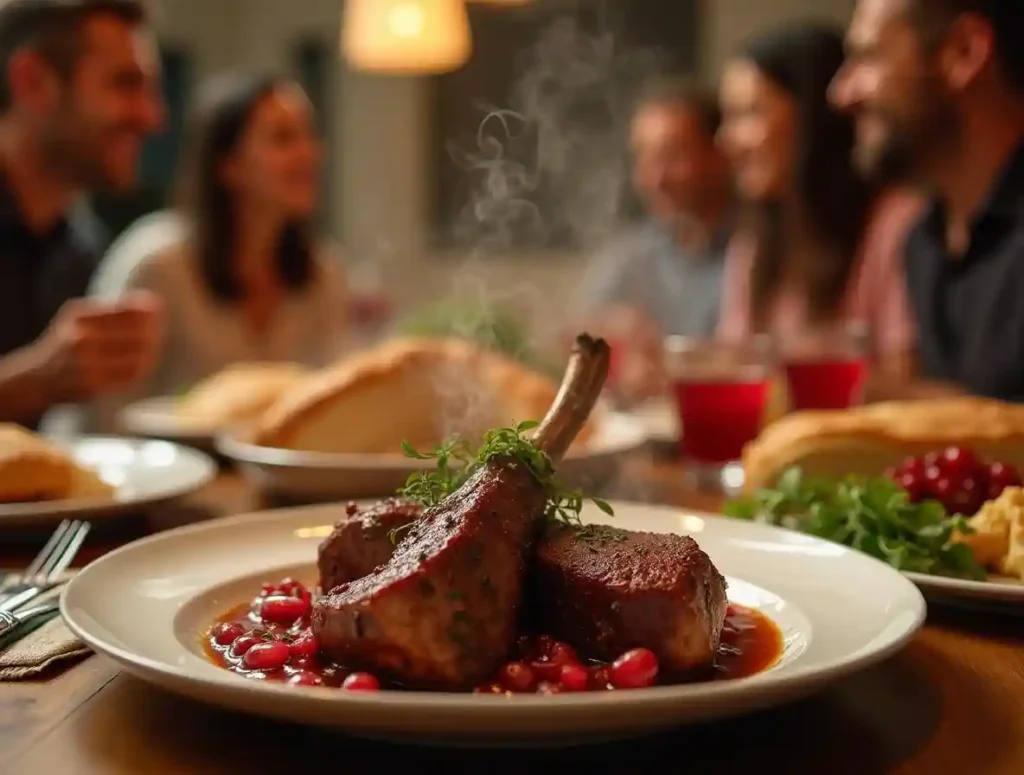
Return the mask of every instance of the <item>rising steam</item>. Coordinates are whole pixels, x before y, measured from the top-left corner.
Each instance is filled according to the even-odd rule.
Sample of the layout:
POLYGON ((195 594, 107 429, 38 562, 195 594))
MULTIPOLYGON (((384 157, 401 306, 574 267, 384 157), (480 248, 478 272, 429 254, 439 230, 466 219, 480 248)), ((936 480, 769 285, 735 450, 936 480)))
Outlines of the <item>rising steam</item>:
MULTIPOLYGON (((465 143, 448 143, 450 157, 472 182, 471 195, 453 225, 454 241, 470 250, 458 273, 452 296, 467 311, 465 329, 452 332, 493 346, 482 323, 502 316, 508 310, 545 310, 543 321, 526 320, 522 350, 509 353, 524 359, 546 351, 566 333, 574 313, 573 288, 539 288, 527 281, 513 281, 499 291, 481 282, 479 265, 521 249, 536 252, 568 247, 587 255, 620 226, 624 196, 628 183, 627 146, 628 128, 636 93, 642 82, 662 69, 665 59, 655 52, 628 47, 607 21, 600 29, 588 30, 576 16, 558 18, 540 36, 522 63, 522 70, 507 106, 481 106, 482 119, 475 135, 465 143)), ((467 375, 445 374, 438 387, 445 409, 445 431, 452 434, 482 427, 492 408, 479 392, 466 396, 467 375)), ((559 352, 552 362, 564 362, 559 352)))

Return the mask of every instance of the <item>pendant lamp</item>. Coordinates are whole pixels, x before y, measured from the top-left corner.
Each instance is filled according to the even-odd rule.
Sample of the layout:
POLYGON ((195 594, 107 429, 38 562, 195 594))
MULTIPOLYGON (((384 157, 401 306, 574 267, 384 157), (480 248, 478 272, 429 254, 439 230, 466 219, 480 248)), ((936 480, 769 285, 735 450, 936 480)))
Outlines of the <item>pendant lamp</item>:
POLYGON ((392 74, 431 74, 447 72, 461 67, 470 58, 472 47, 469 24, 464 0, 347 0, 342 25, 342 51, 352 68, 369 72, 392 74))

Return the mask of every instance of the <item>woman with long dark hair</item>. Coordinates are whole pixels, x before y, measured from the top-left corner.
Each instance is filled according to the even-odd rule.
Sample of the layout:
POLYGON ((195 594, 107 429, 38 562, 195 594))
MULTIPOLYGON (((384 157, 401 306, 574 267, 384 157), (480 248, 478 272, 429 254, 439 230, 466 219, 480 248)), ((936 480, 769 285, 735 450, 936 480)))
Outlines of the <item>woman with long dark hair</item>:
POLYGON ((783 338, 855 324, 866 332, 868 354, 877 383, 904 382, 912 376, 915 341, 914 329, 908 309, 901 260, 902 245, 921 206, 916 196, 892 190, 881 193, 877 185, 860 177, 853 164, 854 128, 850 119, 834 111, 828 103, 828 86, 844 61, 842 35, 826 26, 809 23, 790 26, 751 41, 725 68, 720 86, 723 117, 720 140, 734 167, 735 181, 746 210, 728 251, 719 337, 736 342, 764 333, 783 338))
POLYGON ((169 338, 148 394, 173 394, 236 362, 290 361, 316 366, 331 360, 342 347, 347 307, 339 257, 317 242, 312 223, 319 203, 320 150, 312 108, 300 87, 291 80, 275 76, 234 75, 213 80, 202 90, 188 138, 177 211, 180 239, 169 241, 166 227, 152 253, 128 260, 109 258, 110 266, 100 268, 95 292, 110 296, 131 288, 147 288, 165 299, 169 320, 169 338))

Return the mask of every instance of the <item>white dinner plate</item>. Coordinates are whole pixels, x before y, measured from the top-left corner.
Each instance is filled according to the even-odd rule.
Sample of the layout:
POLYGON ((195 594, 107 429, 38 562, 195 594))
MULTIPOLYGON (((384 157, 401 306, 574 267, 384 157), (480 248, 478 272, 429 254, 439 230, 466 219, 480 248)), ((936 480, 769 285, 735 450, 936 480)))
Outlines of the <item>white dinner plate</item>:
POLYGON ((916 573, 905 574, 919 587, 928 599, 934 602, 982 610, 997 613, 1024 615, 1024 582, 994 577, 987 581, 976 581, 935 576, 916 573))
POLYGON ((215 447, 215 439, 222 429, 214 425, 205 426, 201 424, 183 422, 176 410, 180 399, 175 397, 161 396, 144 399, 129 405, 122 409, 118 418, 120 426, 128 433, 149 438, 169 440, 208 451, 213 451, 215 447))
MULTIPOLYGON (((401 454, 340 454, 305 452, 259 446, 251 443, 242 429, 218 437, 216 448, 221 455, 234 462, 248 481, 259 489, 298 500, 313 501, 353 499, 392 495, 414 472, 433 468, 434 461, 409 459, 401 454)), ((559 466, 559 474, 567 485, 594 492, 615 478, 621 457, 642 447, 648 441, 644 426, 632 416, 606 411, 584 449, 572 450, 559 466)))
POLYGON ((575 694, 514 696, 388 691, 355 694, 328 688, 303 688, 253 680, 215 666, 204 656, 201 641, 212 620, 228 609, 253 597, 263 581, 294 575, 309 582, 314 580, 317 545, 344 511, 341 505, 324 505, 234 517, 174 530, 135 542, 94 562, 73 579, 63 594, 61 610, 67 625, 93 649, 110 657, 143 680, 211 704, 290 721, 338 728, 354 734, 408 740, 483 744, 561 742, 625 736, 741 714, 803 697, 839 678, 893 654, 907 642, 925 620, 925 603, 916 586, 892 568, 863 554, 815 538, 764 525, 670 509, 619 502, 614 519, 587 508, 585 519, 633 529, 692 534, 729 581, 731 601, 758 609, 773 619, 782 631, 784 651, 775 665, 749 678, 647 689, 575 694))
POLYGON ((98 473, 101 479, 116 488, 114 497, 34 502, 0 505, 0 527, 50 522, 72 516, 93 519, 108 517, 182 497, 199 489, 212 480, 216 473, 216 464, 204 453, 164 441, 153 441, 114 437, 87 436, 72 440, 53 439, 53 443, 67 450, 77 463, 98 473))

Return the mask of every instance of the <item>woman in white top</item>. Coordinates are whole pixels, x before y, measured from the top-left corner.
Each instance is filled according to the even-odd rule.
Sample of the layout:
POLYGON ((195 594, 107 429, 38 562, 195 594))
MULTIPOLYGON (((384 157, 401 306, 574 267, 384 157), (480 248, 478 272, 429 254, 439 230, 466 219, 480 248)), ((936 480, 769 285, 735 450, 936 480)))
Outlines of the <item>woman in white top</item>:
POLYGON ((320 149, 311 106, 301 88, 291 80, 275 77, 234 76, 217 79, 203 90, 186 150, 186 167, 181 189, 180 239, 152 238, 152 253, 143 251, 145 240, 122 240, 134 256, 121 251, 107 256, 95 279, 94 294, 113 297, 129 289, 145 288, 164 298, 168 319, 168 337, 160 363, 143 395, 173 395, 233 363, 249 361, 294 361, 316 366, 332 360, 343 348, 347 303, 339 256, 315 244, 312 223, 319 200, 320 149))

